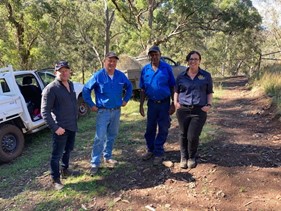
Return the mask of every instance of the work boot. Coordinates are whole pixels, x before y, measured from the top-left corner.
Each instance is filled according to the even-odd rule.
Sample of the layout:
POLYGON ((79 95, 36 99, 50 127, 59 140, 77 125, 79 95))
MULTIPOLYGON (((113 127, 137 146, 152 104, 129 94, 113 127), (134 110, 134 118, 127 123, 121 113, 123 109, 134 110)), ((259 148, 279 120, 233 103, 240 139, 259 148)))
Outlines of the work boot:
POLYGON ((152 158, 153 157, 153 153, 152 152, 148 152, 146 153, 142 156, 142 160, 145 161, 146 161, 152 158))
POLYGON ((90 171, 90 176, 92 176, 92 177, 96 175, 98 173, 99 169, 99 167, 97 166, 93 167, 92 167, 90 171))
POLYGON ((80 171, 74 171, 70 170, 67 168, 68 169, 62 168, 61 171, 61 175, 63 179, 64 177, 64 179, 70 176, 79 176, 80 175, 80 171))
POLYGON ((187 159, 185 158, 181 158, 180 164, 180 168, 185 169, 187 169, 187 159))
POLYGON ((164 159, 164 156, 155 156, 153 161, 153 165, 156 166, 160 165, 160 163, 161 165, 164 159))
POLYGON ((198 165, 197 164, 196 159, 194 158, 190 158, 189 160, 188 158, 187 164, 188 168, 191 168, 189 169, 194 168, 198 165))
POLYGON ((61 190, 64 186, 61 182, 59 178, 55 178, 57 179, 53 179, 53 183, 55 191, 56 190, 61 190))

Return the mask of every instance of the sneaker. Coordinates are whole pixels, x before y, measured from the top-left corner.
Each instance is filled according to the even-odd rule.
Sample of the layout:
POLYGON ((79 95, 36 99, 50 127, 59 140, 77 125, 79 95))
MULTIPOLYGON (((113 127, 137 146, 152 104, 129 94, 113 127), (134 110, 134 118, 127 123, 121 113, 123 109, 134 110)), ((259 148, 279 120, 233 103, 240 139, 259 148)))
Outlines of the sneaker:
POLYGON ((93 176, 94 176, 98 173, 99 169, 99 167, 92 167, 90 171, 90 175, 93 176))
POLYGON ((64 186, 61 182, 59 178, 56 179, 55 180, 54 178, 53 183, 55 190, 61 190, 64 186))
POLYGON ((108 164, 114 165, 118 164, 118 161, 113 159, 104 159, 104 162, 108 164))
POLYGON ((62 178, 66 178, 70 176, 79 176, 80 175, 80 171, 73 171, 68 169, 62 168, 61 170, 61 174, 62 178))
POLYGON ((188 158, 187 164, 188 168, 191 168, 189 169, 194 168, 198 165, 197 164, 196 159, 194 158, 190 158, 189 160, 188 158))
POLYGON ((162 163, 164 159, 164 157, 162 156, 156 156, 158 157, 154 157, 153 164, 155 166, 162 164, 162 163))
POLYGON ((146 153, 142 156, 142 160, 145 161, 151 159, 153 157, 153 153, 152 152, 148 152, 146 153))
POLYGON ((185 169, 187 169, 187 159, 185 158, 181 158, 180 164, 180 168, 185 169))

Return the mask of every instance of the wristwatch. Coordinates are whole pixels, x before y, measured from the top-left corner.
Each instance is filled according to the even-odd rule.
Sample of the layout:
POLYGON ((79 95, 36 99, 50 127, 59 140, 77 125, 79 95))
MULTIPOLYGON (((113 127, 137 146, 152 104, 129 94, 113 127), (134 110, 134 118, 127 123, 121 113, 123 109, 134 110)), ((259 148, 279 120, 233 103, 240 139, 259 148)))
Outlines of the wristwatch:
POLYGON ((206 106, 212 107, 212 105, 208 103, 207 102, 206 106))

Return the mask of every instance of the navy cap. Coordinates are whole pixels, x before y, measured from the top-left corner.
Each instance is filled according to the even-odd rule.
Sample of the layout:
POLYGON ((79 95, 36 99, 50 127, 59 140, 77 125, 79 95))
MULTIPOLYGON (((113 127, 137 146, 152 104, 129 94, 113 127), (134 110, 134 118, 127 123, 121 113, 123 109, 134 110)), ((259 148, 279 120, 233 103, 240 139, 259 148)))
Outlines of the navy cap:
POLYGON ((60 61, 56 63, 55 67, 55 71, 57 71, 63 67, 65 67, 69 69, 70 69, 69 65, 67 61, 60 61))
POLYGON ((159 52, 160 54, 160 48, 157 46, 155 45, 153 46, 149 49, 148 54, 150 54, 152 52, 159 52))
POLYGON ((119 57, 115 54, 117 53, 112 52, 108 52, 105 56, 107 58, 117 58, 115 59, 119 60, 119 57))

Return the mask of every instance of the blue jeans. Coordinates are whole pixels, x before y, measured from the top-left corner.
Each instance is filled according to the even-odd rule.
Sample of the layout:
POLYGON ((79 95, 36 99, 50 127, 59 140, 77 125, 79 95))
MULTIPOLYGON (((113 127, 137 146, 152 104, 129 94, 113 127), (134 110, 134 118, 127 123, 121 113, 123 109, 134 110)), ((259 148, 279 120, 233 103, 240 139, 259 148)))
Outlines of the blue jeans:
POLYGON ((102 153, 105 159, 110 159, 112 156, 112 152, 115 139, 118 134, 120 122, 120 118, 121 110, 119 109, 99 109, 97 113, 96 120, 96 132, 94 140, 91 158, 91 163, 92 167, 96 167, 100 166, 101 161, 101 157, 102 153))
POLYGON ((149 152, 151 152, 156 156, 162 156, 164 153, 164 144, 166 141, 168 135, 168 131, 170 126, 170 116, 169 114, 170 102, 169 100, 165 102, 161 103, 156 103, 150 100, 148 100, 147 121, 146 132, 144 136, 146 140, 147 147, 149 152), (156 134, 157 128, 158 125, 158 134, 156 134))
POLYGON ((58 135, 54 133, 52 134, 53 144, 51 159, 50 163, 51 169, 51 175, 52 179, 56 179, 60 178, 60 169, 59 164, 61 159, 62 163, 61 166, 66 169, 69 167, 69 163, 70 153, 73 150, 74 146, 76 132, 68 130, 65 130, 65 133, 62 135, 58 135))

